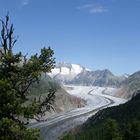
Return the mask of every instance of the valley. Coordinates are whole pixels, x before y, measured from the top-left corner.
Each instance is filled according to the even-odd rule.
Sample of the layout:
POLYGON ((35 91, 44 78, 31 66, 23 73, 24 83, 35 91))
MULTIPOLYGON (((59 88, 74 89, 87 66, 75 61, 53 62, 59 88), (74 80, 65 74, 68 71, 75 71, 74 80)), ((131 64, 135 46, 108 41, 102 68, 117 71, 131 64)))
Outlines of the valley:
POLYGON ((30 124, 29 128, 40 128, 41 132, 41 137, 42 135, 43 140, 56 140, 60 137, 66 132, 77 126, 82 124, 90 117, 96 113, 100 110, 107 107, 112 106, 118 105, 126 102, 127 100, 119 98, 113 97, 112 95, 114 91, 115 93, 117 89, 113 88, 106 87, 102 87, 84 86, 64 86, 65 89, 69 94, 77 97, 86 100, 86 104, 84 107, 71 110, 72 111, 65 112, 55 116, 48 118, 48 120, 44 122, 30 124))
POLYGON ((0 93, 0 140, 140 140, 140 63, 137 62, 140 60, 140 38, 140 20, 139 16, 140 12, 140 0, 126 0, 122 1, 116 0, 63 0, 41 0, 0 0, 0 93))

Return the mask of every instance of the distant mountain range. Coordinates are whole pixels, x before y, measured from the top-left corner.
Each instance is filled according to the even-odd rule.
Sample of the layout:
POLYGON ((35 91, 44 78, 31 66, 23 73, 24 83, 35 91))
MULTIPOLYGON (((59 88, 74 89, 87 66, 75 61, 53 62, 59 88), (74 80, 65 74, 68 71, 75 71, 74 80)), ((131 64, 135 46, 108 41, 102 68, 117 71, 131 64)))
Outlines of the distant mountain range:
POLYGON ((116 76, 111 72, 107 69, 103 70, 99 70, 93 71, 86 68, 80 65, 67 63, 58 63, 54 69, 53 68, 52 73, 49 73, 49 77, 50 76, 55 80, 64 84, 84 85, 89 86, 89 85, 98 86, 104 86, 119 87, 122 83, 122 82, 128 78, 128 75, 124 74, 126 75, 120 76, 116 76))
POLYGON ((54 80, 60 83, 68 85, 76 85, 91 86, 110 87, 116 87, 120 89, 113 95, 116 96, 126 98, 131 98, 137 92, 140 90, 140 71, 136 72, 135 73, 131 75, 125 74, 121 76, 117 76, 107 69, 101 70, 95 70, 97 71, 90 70, 82 66, 77 64, 63 63, 58 63, 54 69, 53 68, 52 73, 47 74, 54 80))

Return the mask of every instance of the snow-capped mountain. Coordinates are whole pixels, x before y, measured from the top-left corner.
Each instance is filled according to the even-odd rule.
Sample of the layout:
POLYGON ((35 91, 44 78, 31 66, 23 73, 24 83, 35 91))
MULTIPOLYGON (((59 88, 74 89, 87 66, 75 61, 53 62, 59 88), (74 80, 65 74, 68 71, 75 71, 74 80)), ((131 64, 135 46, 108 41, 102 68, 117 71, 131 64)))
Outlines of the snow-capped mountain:
POLYGON ((128 77, 122 76, 116 76, 111 72, 107 69, 103 70, 99 70, 93 71, 86 68, 82 66, 77 64, 63 63, 58 63, 56 66, 49 75, 51 77, 55 80, 61 83, 66 84, 79 85, 83 85, 90 86, 88 85, 99 86, 104 86, 119 87, 121 85, 122 81, 123 81, 128 77))
POLYGON ((73 64, 67 63, 61 62, 63 63, 58 63, 54 69, 52 69, 52 72, 48 74, 49 76, 58 81, 66 83, 64 82, 68 82, 74 79, 77 75, 86 70, 89 70, 87 69, 82 66, 77 64, 73 64))
POLYGON ((51 75, 55 75, 60 74, 65 75, 69 74, 76 75, 82 72, 84 68, 84 67, 81 66, 76 64, 64 63, 65 62, 61 63, 58 63, 54 69, 52 71, 51 75))
POLYGON ((122 75, 122 77, 129 78, 130 75, 126 73, 122 75))

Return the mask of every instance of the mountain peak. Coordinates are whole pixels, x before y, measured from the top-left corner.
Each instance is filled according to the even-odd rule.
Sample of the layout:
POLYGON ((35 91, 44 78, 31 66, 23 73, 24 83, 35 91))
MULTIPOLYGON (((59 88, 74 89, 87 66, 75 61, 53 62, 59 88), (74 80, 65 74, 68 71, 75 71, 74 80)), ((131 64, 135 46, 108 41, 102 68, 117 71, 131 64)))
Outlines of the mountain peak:
MULTIPOLYGON (((56 66, 49 75, 51 77, 57 81, 62 83, 65 84, 86 85, 103 86, 110 86, 117 87, 119 86, 121 81, 122 81, 122 78, 120 77, 115 76, 110 70, 106 69, 102 70, 98 70, 94 71, 88 69, 78 64, 74 64, 63 62, 59 62, 61 63, 56 64, 56 66)), ((124 78, 123 79, 124 81, 124 78)))
POLYGON ((85 68, 82 66, 78 64, 74 64, 63 62, 59 62, 61 63, 57 63, 55 68, 51 70, 53 71, 52 72, 48 74, 52 77, 53 77, 59 74, 60 75, 69 75, 73 77, 82 72, 85 68))
POLYGON ((56 68, 65 67, 67 67, 71 68, 72 67, 71 63, 61 62, 60 62, 56 64, 56 68))

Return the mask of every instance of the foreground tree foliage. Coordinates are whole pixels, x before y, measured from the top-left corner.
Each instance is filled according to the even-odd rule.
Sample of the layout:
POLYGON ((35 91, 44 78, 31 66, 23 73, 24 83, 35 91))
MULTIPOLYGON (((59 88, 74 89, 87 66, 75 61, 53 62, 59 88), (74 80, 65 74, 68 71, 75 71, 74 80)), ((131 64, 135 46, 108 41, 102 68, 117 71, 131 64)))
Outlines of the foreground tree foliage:
POLYGON ((39 139, 39 131, 32 129, 27 129, 25 124, 28 124, 30 119, 34 119, 38 120, 50 109, 54 99, 55 93, 55 89, 50 89, 48 94, 46 98, 42 98, 41 96, 37 98, 37 97, 31 100, 28 95, 30 86, 35 83, 38 82, 40 77, 42 73, 50 72, 52 68, 54 68, 55 61, 53 56, 54 52, 50 47, 41 49, 40 55, 36 54, 32 56, 27 60, 26 56, 24 56, 21 52, 14 54, 13 48, 17 40, 14 37, 13 33, 14 31, 13 24, 9 24, 9 16, 6 16, 6 20, 1 20, 2 27, 1 31, 0 44, 0 140, 35 140, 39 139))

